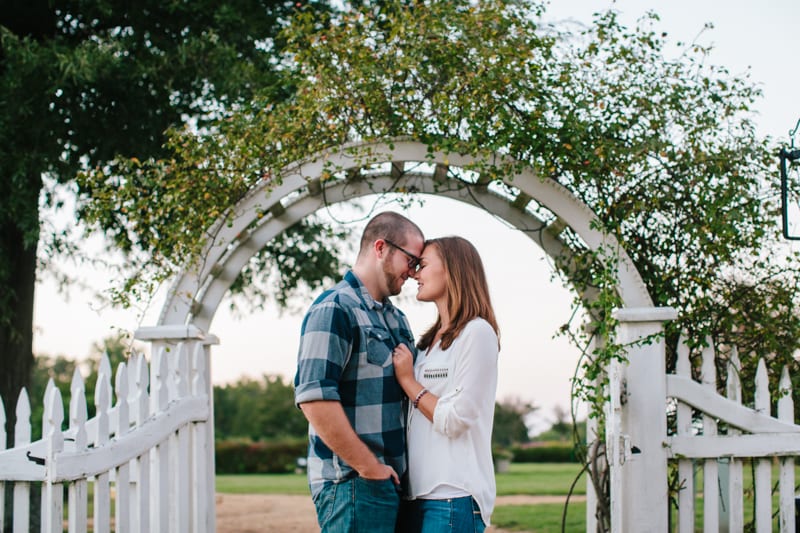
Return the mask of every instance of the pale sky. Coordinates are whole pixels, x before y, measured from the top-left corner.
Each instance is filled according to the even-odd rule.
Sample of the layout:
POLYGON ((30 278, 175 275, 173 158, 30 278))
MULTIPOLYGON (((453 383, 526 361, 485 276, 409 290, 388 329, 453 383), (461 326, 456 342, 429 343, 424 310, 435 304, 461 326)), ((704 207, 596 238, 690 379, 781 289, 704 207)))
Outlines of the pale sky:
MULTIPOLYGON (((476 245, 484 261, 501 330, 498 399, 515 396, 539 406, 539 418, 551 419, 554 406, 570 407, 570 383, 580 352, 564 338, 552 338, 558 327, 570 319, 573 295, 550 277, 552 269, 543 252, 530 239, 485 212, 449 199, 427 197, 424 206, 414 206, 404 213, 417 222, 428 237, 456 234, 469 239, 476 245)), ((662 17, 658 27, 668 32, 670 41, 693 41, 707 21, 715 25, 701 36, 699 42, 716 46, 710 60, 738 75, 751 68, 751 78, 761 86, 765 96, 757 103, 759 131, 784 142, 800 116, 798 55, 800 51, 800 2, 796 0, 731 1, 673 0, 666 2, 626 0, 614 3, 624 23, 631 24, 647 10, 654 10, 662 17)), ((279 317, 275 310, 235 319, 223 303, 211 327, 222 343, 213 349, 212 372, 214 383, 226 383, 244 375, 281 374, 290 380, 293 375, 302 312, 279 317)), ((62 355, 79 359, 88 356, 91 346, 118 329, 133 331, 139 326, 154 325, 160 308, 158 300, 141 319, 136 312, 95 308, 90 292, 72 289, 68 301, 56 291, 54 282, 44 275, 36 294, 34 345, 35 354, 62 355)), ((435 319, 434 305, 415 302, 416 283, 411 279, 395 302, 408 314, 414 333, 419 334, 435 319)), ((552 0, 547 19, 589 21, 593 11, 612 5, 605 1, 552 0)), ((101 290, 109 285, 101 273, 81 271, 86 281, 101 290)), ((353 223, 358 235, 364 222, 353 223)), ((402 210, 396 203, 388 209, 402 210)))

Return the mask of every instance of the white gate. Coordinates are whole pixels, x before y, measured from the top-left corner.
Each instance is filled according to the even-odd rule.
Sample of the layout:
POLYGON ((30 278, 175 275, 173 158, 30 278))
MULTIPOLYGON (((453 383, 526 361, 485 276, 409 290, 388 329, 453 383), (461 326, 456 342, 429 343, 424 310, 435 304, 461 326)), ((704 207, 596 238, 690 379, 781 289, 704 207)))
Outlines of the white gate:
MULTIPOLYGON (((46 391, 42 439, 31 443, 30 403, 24 388, 17 402, 14 448, 0 452, 0 494, 4 494, 6 482, 13 485, 13 533, 29 532, 31 513, 40 513, 42 532, 80 531, 161 532, 211 532, 215 530, 213 411, 212 391, 209 373, 209 346, 217 339, 204 336, 197 327, 148 327, 137 331, 137 338, 151 341, 151 361, 149 366, 143 355, 136 355, 117 368, 112 389, 112 371, 107 356, 101 360, 95 392, 96 416, 88 420, 83 377, 76 371, 72 381, 68 413, 64 413, 61 393, 50 380, 46 391), (41 509, 30 509, 29 501, 32 484, 41 484, 41 509), (93 517, 87 516, 89 490, 93 493, 93 517)), ((5 446, 5 411, 0 399, 0 446, 5 446)), ((4 498, 0 498, 0 531, 5 531, 4 516, 4 498)))
POLYGON ((800 426, 795 425, 789 373, 784 367, 777 395, 777 418, 770 415, 770 394, 764 360, 759 360, 753 407, 742 405, 742 385, 739 379, 739 362, 734 348, 726 380, 727 396, 718 395, 714 348, 704 349, 700 383, 692 379, 688 348, 681 342, 676 374, 666 374, 663 341, 637 343, 661 332, 663 322, 674 318, 674 310, 663 308, 619 310, 616 315, 620 322, 620 343, 630 344, 626 365, 615 361, 609 368, 609 403, 607 415, 606 447, 611 479, 611 531, 628 532, 665 532, 670 529, 684 533, 695 532, 696 513, 702 517, 702 530, 706 532, 741 532, 745 523, 744 464, 753 465, 754 504, 753 519, 758 532, 773 531, 773 516, 777 517, 775 529, 787 533, 795 533, 794 456, 800 454, 800 426), (670 460, 678 470, 677 516, 671 520, 669 514, 668 476, 670 460), (772 504, 772 464, 778 465, 778 503, 772 504), (675 413, 677 430, 668 434, 667 413, 675 413), (700 471, 704 488, 698 493, 695 480, 700 471))

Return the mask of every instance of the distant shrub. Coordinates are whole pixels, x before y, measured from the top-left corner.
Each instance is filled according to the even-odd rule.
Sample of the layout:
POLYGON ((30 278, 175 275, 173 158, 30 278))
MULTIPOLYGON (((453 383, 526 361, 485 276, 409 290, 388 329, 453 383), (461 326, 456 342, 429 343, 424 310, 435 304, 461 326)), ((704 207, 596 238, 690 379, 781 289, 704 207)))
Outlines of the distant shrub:
POLYGON ((539 442, 521 447, 520 446, 512 448, 513 457, 512 461, 515 463, 557 463, 578 462, 574 447, 571 443, 565 442, 550 441, 552 442, 539 442))
POLYGON ((235 439, 216 441, 215 448, 216 474, 283 473, 293 472, 298 458, 306 456, 308 443, 306 438, 300 439, 286 439, 256 442, 242 439, 235 439))

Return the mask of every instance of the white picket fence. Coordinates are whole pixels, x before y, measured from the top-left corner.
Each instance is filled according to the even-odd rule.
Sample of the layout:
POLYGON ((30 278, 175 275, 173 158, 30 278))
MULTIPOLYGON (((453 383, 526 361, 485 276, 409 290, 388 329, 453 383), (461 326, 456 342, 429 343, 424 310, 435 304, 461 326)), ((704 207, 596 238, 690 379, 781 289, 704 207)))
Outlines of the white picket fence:
MULTIPOLYGON (((60 390, 50 381, 44 398, 45 412, 41 440, 31 442, 30 405, 27 393, 23 389, 17 403, 14 447, 0 452, 0 494, 4 494, 8 482, 13 486, 13 533, 29 532, 31 512, 40 512, 42 532, 78 532, 91 530, 97 532, 214 532, 215 526, 213 404, 209 370, 209 346, 217 341, 191 326, 161 326, 137 331, 137 338, 151 342, 151 359, 149 367, 144 355, 136 355, 118 366, 112 388, 112 371, 107 356, 100 363, 94 398, 96 416, 88 420, 84 381, 77 370, 72 379, 68 412, 65 417, 60 390), (41 510, 29 509, 31 484, 41 484, 41 510), (87 517, 89 492, 93 494, 93 517, 87 517)), ((0 446, 5 447, 5 409, 0 401, 0 446)), ((4 498, 0 498, 0 531, 6 531, 4 498)))
POLYGON ((788 369, 783 368, 777 392, 777 418, 770 415, 771 397, 764 358, 759 360, 754 385, 754 404, 753 408, 742 405, 742 385, 739 375, 740 363, 735 347, 731 352, 728 365, 725 396, 718 395, 714 348, 708 340, 709 347, 702 351, 701 382, 692 380, 688 349, 684 343, 679 346, 676 374, 667 376, 667 396, 673 399, 677 424, 675 435, 667 437, 667 448, 670 459, 677 461, 679 481, 677 532, 695 532, 695 506, 702 502, 703 532, 742 531, 745 523, 745 504, 753 506, 756 532, 773 531, 773 514, 777 514, 777 530, 786 533, 795 533, 795 455, 800 454, 800 426, 795 425, 791 382, 788 369), (744 466, 752 465, 754 494, 747 504, 744 498, 744 466), (772 462, 778 462, 778 502, 775 510, 772 503, 772 462), (699 492, 695 486, 695 471, 702 469, 703 487, 699 492))
MULTIPOLYGON (((687 344, 680 342, 675 374, 667 374, 665 368, 664 323, 678 316, 672 308, 624 308, 614 312, 619 321, 618 341, 626 347, 626 361, 613 360, 608 367, 608 396, 605 432, 605 445, 604 458, 608 467, 610 528, 613 533, 674 531, 689 533, 700 529, 705 532, 742 532, 745 524, 745 509, 754 508, 755 531, 762 532, 773 531, 773 515, 777 515, 776 531, 795 533, 794 456, 800 455, 800 427, 794 423, 791 382, 787 370, 783 369, 778 391, 770 395, 766 366, 763 360, 759 361, 755 383, 740 383, 737 351, 730 354, 725 384, 727 389, 725 396, 718 393, 714 348, 708 347, 701 353, 700 381, 693 380, 687 344), (778 503, 773 507, 772 468, 778 464, 778 503), (742 387, 754 387, 754 405, 742 405, 742 387), (753 465, 754 491, 745 486, 745 469, 753 465), (677 496, 669 493, 669 476, 677 471, 677 496), (677 498, 678 513, 670 512, 669 498, 677 498), (771 399, 777 400, 777 417, 770 416, 771 399), (675 425, 668 424, 668 412, 675 415, 675 425), (702 491, 697 486, 702 473, 702 491), (701 517, 702 525, 696 523, 696 515, 701 517)), ((598 531, 598 498, 590 483, 587 487, 587 531, 598 531)))

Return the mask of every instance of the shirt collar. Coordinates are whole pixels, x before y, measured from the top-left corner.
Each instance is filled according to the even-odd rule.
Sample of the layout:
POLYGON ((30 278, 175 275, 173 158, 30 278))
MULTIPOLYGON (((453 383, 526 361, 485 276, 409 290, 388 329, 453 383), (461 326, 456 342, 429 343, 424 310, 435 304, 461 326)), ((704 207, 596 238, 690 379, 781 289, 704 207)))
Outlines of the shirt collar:
POLYGON ((354 290, 358 294, 359 294, 364 304, 369 308, 377 310, 383 310, 391 312, 394 308, 394 307, 391 301, 388 297, 381 302, 374 299, 358 277, 349 269, 345 275, 344 279, 354 290))

